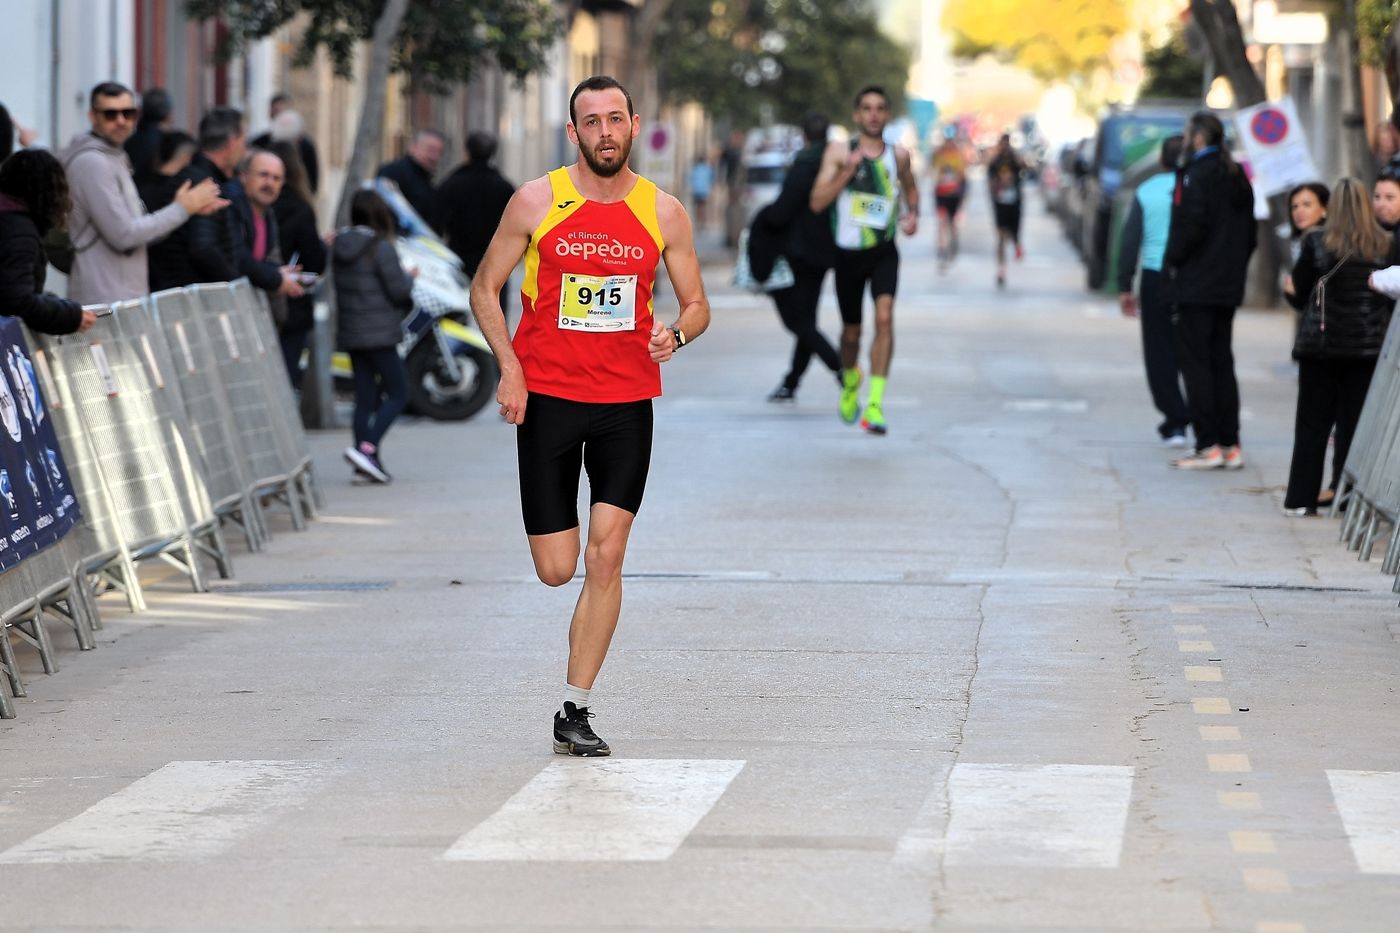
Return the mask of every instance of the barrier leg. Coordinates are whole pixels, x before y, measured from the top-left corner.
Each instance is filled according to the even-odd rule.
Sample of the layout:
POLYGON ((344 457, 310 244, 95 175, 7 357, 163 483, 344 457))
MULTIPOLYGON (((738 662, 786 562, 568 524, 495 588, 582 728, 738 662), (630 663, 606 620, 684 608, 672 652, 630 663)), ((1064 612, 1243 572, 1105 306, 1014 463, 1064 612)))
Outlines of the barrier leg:
POLYGON ((122 592, 126 597, 129 610, 134 613, 144 612, 147 608, 142 589, 136 573, 135 565, 129 554, 123 550, 119 557, 96 570, 100 581, 122 592))
POLYGON ((1373 509, 1360 545, 1358 559, 1367 563, 1370 559, 1377 534, 1380 517, 1379 510, 1373 509))
MULTIPOLYGON (((10 691, 14 697, 21 698, 27 696, 19 671, 8 632, 8 623, 0 623, 0 665, 10 686, 10 691)), ((8 715, 3 718, 14 718, 13 709, 8 715)))
POLYGON ((10 626, 21 639, 35 648, 39 652, 45 673, 51 675, 59 671, 52 645, 43 622, 43 613, 37 604, 26 611, 25 615, 10 622, 10 626))
POLYGON ((71 586, 62 596, 40 601, 38 609, 41 622, 46 612, 64 624, 73 629, 80 649, 86 651, 95 649, 95 641, 87 618, 76 600, 71 586))
POLYGON ((1400 572, 1400 520, 1393 524, 1382 566, 1382 572, 1393 576, 1400 572))
POLYGON ((221 579, 230 579, 233 574, 231 558, 219 523, 216 519, 196 541, 199 550, 212 560, 221 579))
POLYGON ((297 483, 302 502, 308 519, 316 520, 319 509, 324 507, 312 464, 307 461, 299 470, 296 476, 297 483))

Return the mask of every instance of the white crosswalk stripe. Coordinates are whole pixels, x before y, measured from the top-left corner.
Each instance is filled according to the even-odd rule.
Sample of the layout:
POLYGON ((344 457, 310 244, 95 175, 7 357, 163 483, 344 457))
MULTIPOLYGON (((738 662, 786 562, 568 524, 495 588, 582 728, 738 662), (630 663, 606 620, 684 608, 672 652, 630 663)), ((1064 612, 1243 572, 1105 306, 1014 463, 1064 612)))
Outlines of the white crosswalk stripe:
POLYGON ((225 851, 252 830, 270 820, 277 810, 301 802, 321 769, 320 763, 301 761, 175 761, 155 771, 93 805, 84 812, 0 853, 0 863, 65 863, 134 860, 171 861, 207 857, 225 851))
POLYGON ((943 854, 946 865, 1114 868, 1119 862, 1134 777, 1133 768, 1120 766, 980 764, 958 763, 950 772, 947 787, 934 789, 896 849, 896 861, 913 862, 943 854))
POLYGON ((721 796, 746 763, 741 760, 591 759, 584 761, 558 761, 545 768, 492 815, 459 839, 442 857, 451 861, 660 861, 669 858, 721 796))
POLYGON ((1362 872, 1370 874, 1400 875, 1400 772, 1329 770, 1327 774, 1336 804, 1358 866, 1362 872))

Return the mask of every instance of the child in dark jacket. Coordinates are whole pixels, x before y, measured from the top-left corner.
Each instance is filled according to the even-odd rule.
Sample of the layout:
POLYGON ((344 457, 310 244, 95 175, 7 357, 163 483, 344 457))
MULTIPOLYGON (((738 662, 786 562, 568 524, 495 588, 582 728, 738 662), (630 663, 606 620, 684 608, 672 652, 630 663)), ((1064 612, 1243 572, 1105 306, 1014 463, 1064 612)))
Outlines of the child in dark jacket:
POLYGON ((344 451, 344 457, 358 473, 380 484, 392 481, 380 460, 380 445, 386 432, 405 407, 407 396, 406 370, 396 348, 402 337, 402 320, 413 307, 412 290, 417 271, 406 273, 400 264, 394 244, 397 224, 389 207, 376 192, 366 189, 356 192, 351 201, 351 226, 337 234, 332 249, 332 265, 338 317, 338 346, 350 354, 353 372, 355 397, 353 445, 344 451))

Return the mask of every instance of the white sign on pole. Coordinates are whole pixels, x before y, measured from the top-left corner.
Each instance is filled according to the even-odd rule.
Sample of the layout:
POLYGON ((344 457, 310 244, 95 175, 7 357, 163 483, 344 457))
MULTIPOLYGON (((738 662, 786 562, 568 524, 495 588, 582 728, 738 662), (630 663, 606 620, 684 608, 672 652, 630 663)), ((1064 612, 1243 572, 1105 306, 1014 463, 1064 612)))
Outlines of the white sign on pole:
POLYGON ((1298 184, 1319 180, 1318 171, 1312 159, 1292 97, 1285 96, 1279 100, 1239 109, 1234 116, 1237 137, 1242 143, 1250 165, 1253 184, 1256 192, 1266 197, 1285 192, 1298 184))
POLYGON ((650 125, 643 125, 641 135, 633 142, 640 154, 638 171, 665 190, 673 190, 674 162, 676 155, 676 131, 670 123, 658 122, 650 125))

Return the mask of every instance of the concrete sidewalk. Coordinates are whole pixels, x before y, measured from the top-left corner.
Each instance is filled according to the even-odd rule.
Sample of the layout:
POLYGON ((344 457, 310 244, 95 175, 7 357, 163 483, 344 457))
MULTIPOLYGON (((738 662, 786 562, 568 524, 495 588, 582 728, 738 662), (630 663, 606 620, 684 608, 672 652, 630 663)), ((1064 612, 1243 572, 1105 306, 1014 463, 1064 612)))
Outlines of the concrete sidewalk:
MULTIPOLYGON (((393 487, 351 487, 340 434, 312 438, 330 508, 305 534, 281 531, 264 554, 238 556, 237 580, 201 597, 156 581, 150 614, 133 618, 108 597, 98 651, 65 651, 61 673, 46 678, 24 653, 31 695, 0 731, 0 929, 759 930, 1392 931, 1400 911, 1400 610, 1385 578, 1338 545, 1335 521, 1281 517, 1295 394, 1286 313, 1242 311, 1236 327, 1247 470, 1179 475, 1156 442, 1135 324, 1082 288, 1080 268, 1038 207, 1027 211, 1028 255, 1003 293, 993 289, 985 196, 970 198, 962 256, 945 278, 934 271, 931 229, 904 243, 895 366, 886 399, 891 435, 874 439, 838 422, 830 377, 813 369, 792 407, 766 404, 791 351, 769 301, 730 289, 721 256, 707 266, 714 326, 666 368, 650 487, 631 542, 622 624, 595 694, 596 726, 616 752, 607 762, 556 759, 546 732, 562 686, 567 622, 578 586, 549 590, 534 579, 520 524, 512 429, 487 412, 465 424, 403 423, 384 444, 393 487)), ((834 337, 837 317, 828 294, 821 323, 834 337)))

